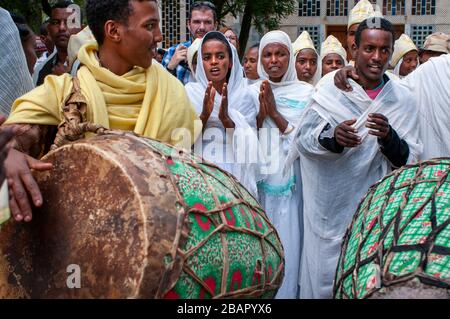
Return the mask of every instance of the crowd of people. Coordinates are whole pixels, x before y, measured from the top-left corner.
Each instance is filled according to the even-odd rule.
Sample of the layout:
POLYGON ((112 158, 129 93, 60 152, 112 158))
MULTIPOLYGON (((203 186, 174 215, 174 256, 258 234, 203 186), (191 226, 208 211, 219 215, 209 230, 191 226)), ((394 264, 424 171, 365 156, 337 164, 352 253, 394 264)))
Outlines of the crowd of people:
POLYGON ((157 0, 86 0, 87 27, 69 24, 71 0, 58 0, 50 6, 39 37, 48 50, 39 60, 32 49, 37 37, 23 19, 0 8, 2 59, 0 63, 0 110, 7 119, 1 127, 0 143, 3 181, 6 177, 9 193, 9 209, 14 220, 29 222, 32 218, 32 206, 42 206, 43 198, 30 170, 52 170, 52 165, 38 160, 45 153, 58 125, 64 120, 61 110, 70 94, 78 87, 88 103, 87 121, 112 129, 129 131, 175 145, 191 148, 194 152, 232 174, 258 199, 279 234, 285 252, 285 275, 276 298, 330 298, 342 240, 359 202, 368 188, 393 170, 409 163, 450 155, 450 36, 440 32, 429 35, 421 49, 404 33, 396 41, 393 26, 366 0, 360 0, 350 12, 347 33, 347 49, 331 34, 317 49, 306 30, 296 40, 279 30, 266 32, 258 43, 249 45, 241 64, 237 31, 227 27, 219 28, 215 6, 206 0, 192 4, 187 25, 191 35, 188 41, 174 45, 166 50, 157 47, 162 39, 157 0))

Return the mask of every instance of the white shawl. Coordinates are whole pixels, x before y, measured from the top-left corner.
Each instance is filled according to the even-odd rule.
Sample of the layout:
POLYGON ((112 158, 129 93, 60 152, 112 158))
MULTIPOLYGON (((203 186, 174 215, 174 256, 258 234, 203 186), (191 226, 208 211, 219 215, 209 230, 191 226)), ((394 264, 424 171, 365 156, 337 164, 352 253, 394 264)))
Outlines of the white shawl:
POLYGON ((7 117, 9 115, 13 102, 19 97, 27 93, 33 89, 33 85, 22 46, 18 30, 8 11, 0 8, 0 58, 0 113, 7 117))
MULTIPOLYGON (((295 66, 295 60, 291 42, 287 34, 281 31, 271 31, 261 39, 259 51, 258 72, 261 80, 268 80, 273 91, 278 112, 288 121, 291 126, 297 127, 301 116, 305 108, 310 101, 314 87, 306 82, 298 81, 295 66), (261 61, 263 48, 272 43, 279 43, 284 45, 288 48, 290 55, 288 70, 280 82, 273 82, 269 80, 269 76, 265 71, 261 61)), ((286 135, 281 134, 277 126, 271 119, 267 117, 263 124, 263 129, 260 133, 260 142, 265 156, 269 163, 266 172, 264 180, 260 185, 260 189, 271 195, 291 195, 295 181, 293 165, 290 165, 288 174, 283 175, 283 169, 292 139, 293 133, 286 135)), ((261 81, 250 86, 251 92, 254 101, 259 111, 259 97, 261 81)))
POLYGON ((446 157, 450 156, 450 54, 446 54, 439 57, 432 58, 418 68, 399 82, 405 85, 410 89, 418 108, 420 132, 420 139, 422 140, 424 149, 420 157, 421 161, 437 157, 446 157))
POLYGON ((377 137, 368 134, 368 130, 365 125, 369 113, 381 113, 387 117, 391 126, 408 144, 410 152, 408 162, 415 162, 421 152, 422 146, 418 136, 417 123, 417 108, 413 98, 408 90, 399 85, 397 81, 389 80, 375 100, 371 100, 360 85, 350 79, 350 83, 354 90, 350 92, 344 92, 335 87, 333 77, 328 77, 328 81, 324 83, 313 96, 313 102, 302 118, 302 127, 297 131, 294 146, 299 151, 303 179, 305 231, 305 245, 302 260, 302 271, 301 278, 302 286, 301 297, 310 298, 331 298, 331 290, 340 250, 341 241, 360 200, 369 187, 387 174, 391 170, 391 165, 381 152, 377 137), (358 119, 354 126, 362 140, 362 144, 354 148, 345 148, 342 154, 332 153, 320 145, 318 137, 328 122, 334 128, 341 122, 354 118, 358 119))
POLYGON ((198 114, 202 113, 204 95, 209 82, 203 66, 202 53, 203 40, 210 38, 220 38, 228 44, 232 53, 232 66, 228 84, 228 112, 235 125, 235 129, 230 129, 226 132, 219 118, 219 113, 221 101, 221 95, 216 92, 214 108, 206 124, 202 139, 198 139, 194 146, 194 151, 205 159, 212 162, 232 174, 251 192, 256 196, 257 192, 256 182, 259 178, 257 161, 258 141, 255 131, 256 125, 256 107, 244 86, 244 75, 236 50, 220 32, 213 31, 205 35, 198 51, 196 77, 197 82, 190 82, 185 87, 189 98, 198 114))

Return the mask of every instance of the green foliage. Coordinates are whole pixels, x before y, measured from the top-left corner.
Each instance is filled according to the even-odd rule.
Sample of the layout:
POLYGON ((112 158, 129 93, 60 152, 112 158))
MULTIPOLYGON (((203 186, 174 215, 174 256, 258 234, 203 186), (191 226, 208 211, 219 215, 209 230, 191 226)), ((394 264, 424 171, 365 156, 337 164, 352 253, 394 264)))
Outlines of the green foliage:
MULTIPOLYGON (((16 0, 0 0, 0 7, 12 12, 22 15, 26 20, 28 24, 35 32, 39 31, 40 26, 45 18, 45 15, 42 11, 41 0, 22 0, 18 1, 16 0)), ((79 5, 84 11, 85 0, 74 0, 75 3, 79 5)))
POLYGON ((264 33, 265 31, 277 29, 282 18, 284 18, 295 12, 297 1, 295 0, 216 0, 212 0, 218 9, 218 17, 219 23, 222 23, 226 15, 231 14, 234 18, 241 14, 242 16, 241 24, 242 28, 240 33, 239 40, 241 49, 240 56, 243 55, 247 42, 251 25, 255 26, 256 30, 261 33, 264 33))
POLYGON ((291 0, 234 0, 230 1, 216 0, 214 2, 218 10, 218 16, 220 23, 224 19, 226 15, 230 14, 235 17, 239 14, 243 14, 247 6, 249 7, 251 12, 253 25, 261 32, 265 30, 271 30, 278 27, 281 19, 286 17, 295 11, 297 0, 291 0))
POLYGON ((1 7, 11 12, 22 15, 26 20, 32 29, 36 32, 39 28, 42 20, 41 5, 40 0, 23 0, 19 1, 15 0, 0 0, 0 7, 1 7))

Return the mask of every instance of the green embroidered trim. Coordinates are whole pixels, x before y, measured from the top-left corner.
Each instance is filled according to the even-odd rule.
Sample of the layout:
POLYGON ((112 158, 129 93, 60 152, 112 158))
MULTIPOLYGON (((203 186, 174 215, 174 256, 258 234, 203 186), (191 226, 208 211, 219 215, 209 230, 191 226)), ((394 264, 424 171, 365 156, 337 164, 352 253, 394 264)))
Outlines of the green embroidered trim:
POLYGON ((258 182, 258 190, 270 195, 275 196, 288 196, 292 194, 293 193, 293 189, 296 183, 296 177, 294 174, 285 185, 272 185, 265 182, 264 181, 258 182))

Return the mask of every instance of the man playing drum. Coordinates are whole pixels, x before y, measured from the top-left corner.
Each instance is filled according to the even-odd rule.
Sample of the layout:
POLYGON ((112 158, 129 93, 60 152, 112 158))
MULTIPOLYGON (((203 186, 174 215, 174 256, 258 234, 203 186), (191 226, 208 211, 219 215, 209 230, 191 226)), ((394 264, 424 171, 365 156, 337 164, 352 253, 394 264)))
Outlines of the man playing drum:
POLYGON ((86 11, 89 26, 96 39, 97 44, 91 42, 81 47, 78 56, 81 66, 77 72, 77 81, 67 74, 59 76, 48 76, 42 85, 15 101, 6 124, 20 124, 22 133, 16 137, 15 150, 11 151, 5 163, 5 167, 10 191, 10 206, 12 214, 16 221, 30 221, 33 217, 28 195, 35 206, 41 206, 43 202, 42 196, 30 170, 48 170, 52 168, 51 164, 41 162, 36 159, 45 151, 45 142, 52 139, 57 125, 65 121, 61 108, 79 85, 81 96, 87 106, 86 113, 86 120, 107 128, 134 132, 141 135, 174 144, 179 141, 181 135, 173 134, 175 129, 184 128, 193 136, 196 113, 187 97, 182 84, 156 63, 151 63, 156 54, 157 43, 163 41, 159 23, 158 5, 156 0, 87 0, 86 11))

